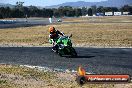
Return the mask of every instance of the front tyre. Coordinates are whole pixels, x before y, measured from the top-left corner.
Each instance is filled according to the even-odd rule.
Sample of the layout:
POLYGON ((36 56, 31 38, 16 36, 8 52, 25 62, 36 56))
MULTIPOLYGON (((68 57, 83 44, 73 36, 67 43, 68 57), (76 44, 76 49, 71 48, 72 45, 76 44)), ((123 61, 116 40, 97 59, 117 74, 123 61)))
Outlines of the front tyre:
POLYGON ((62 57, 64 54, 63 49, 58 49, 58 53, 57 51, 58 55, 62 57))
POLYGON ((73 57, 77 57, 77 53, 73 47, 71 49, 71 56, 73 57))
POLYGON ((62 57, 63 56, 60 52, 57 54, 60 54, 58 55, 62 57))

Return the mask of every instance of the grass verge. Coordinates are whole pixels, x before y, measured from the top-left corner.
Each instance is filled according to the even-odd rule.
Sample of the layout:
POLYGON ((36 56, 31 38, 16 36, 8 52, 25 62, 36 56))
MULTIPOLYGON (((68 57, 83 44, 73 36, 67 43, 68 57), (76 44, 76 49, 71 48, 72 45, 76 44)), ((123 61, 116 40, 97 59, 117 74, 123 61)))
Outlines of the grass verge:
POLYGON ((20 66, 16 65, 8 65, 2 64, 4 65, 0 65, 0 88, 117 88, 121 87, 128 88, 132 87, 132 85, 130 84, 104 84, 106 83, 102 84, 91 84, 89 83, 82 86, 80 86, 76 83, 75 78, 75 74, 71 73, 57 72, 45 72, 42 70, 34 69, 20 66))
MULTIPOLYGON (((72 40, 74 46, 88 46, 105 47, 132 47, 132 27, 132 23, 95 23, 75 23, 73 24, 69 24, 51 25, 56 27, 56 29, 58 29, 63 32, 67 35, 73 34, 72 40)), ((48 37, 49 34, 48 29, 50 25, 48 25, 46 26, 26 27, 18 28, 6 29, 1 29, 0 32, 0 44, 3 45, 5 44, 10 45, 21 45, 42 46, 49 46, 48 37)))

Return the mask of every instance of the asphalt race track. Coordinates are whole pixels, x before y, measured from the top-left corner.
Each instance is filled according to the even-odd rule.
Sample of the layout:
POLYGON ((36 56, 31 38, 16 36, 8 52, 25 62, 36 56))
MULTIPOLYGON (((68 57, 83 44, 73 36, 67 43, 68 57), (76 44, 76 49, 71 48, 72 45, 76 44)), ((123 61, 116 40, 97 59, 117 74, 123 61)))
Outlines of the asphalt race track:
POLYGON ((16 20, 2 20, 4 21, 0 20, 0 28, 4 29, 8 28, 12 28, 23 27, 27 27, 39 25, 46 25, 50 24, 48 18, 28 18, 27 22, 25 18, 16 18, 16 20))
MULTIPOLYGON (((48 18, 28 18, 26 21, 26 18, 17 18, 14 20, 0 20, 0 29, 14 28, 21 27, 25 27, 36 26, 41 25, 46 26, 44 25, 49 25, 50 23, 48 18)), ((53 24, 69 24, 84 23, 132 23, 132 22, 121 22, 123 21, 117 22, 109 22, 97 21, 93 21, 87 22, 89 21, 79 22, 65 22, 61 21, 63 22, 58 22, 58 19, 60 18, 53 18, 52 20, 53 24)))
POLYGON ((88 72, 92 73, 105 74, 128 74, 132 75, 132 49, 128 48, 107 48, 83 48, 77 47, 75 48, 78 54, 78 57, 74 58, 66 57, 61 57, 56 54, 57 53, 52 52, 50 47, 0 47, 0 63, 14 64, 31 65, 40 66, 44 66, 52 68, 65 69, 70 69, 76 70, 79 65, 82 65, 87 71, 88 72))

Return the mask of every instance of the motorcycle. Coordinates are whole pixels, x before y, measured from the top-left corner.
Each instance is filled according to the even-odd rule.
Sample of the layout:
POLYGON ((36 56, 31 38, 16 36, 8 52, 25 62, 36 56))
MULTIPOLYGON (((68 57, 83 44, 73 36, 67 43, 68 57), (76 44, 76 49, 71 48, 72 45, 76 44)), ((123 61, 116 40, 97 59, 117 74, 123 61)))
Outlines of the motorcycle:
POLYGON ((75 50, 72 46, 72 43, 70 38, 72 37, 72 33, 70 36, 60 36, 56 41, 56 53, 57 53, 61 56, 68 56, 66 55, 70 56, 69 55, 73 57, 76 57, 77 56, 77 52, 75 50))

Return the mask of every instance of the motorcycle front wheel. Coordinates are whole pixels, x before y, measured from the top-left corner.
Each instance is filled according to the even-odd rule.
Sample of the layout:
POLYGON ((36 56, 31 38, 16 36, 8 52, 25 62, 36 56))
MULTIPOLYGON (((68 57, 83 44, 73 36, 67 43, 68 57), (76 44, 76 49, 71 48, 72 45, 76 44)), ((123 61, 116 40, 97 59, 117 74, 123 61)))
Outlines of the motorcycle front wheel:
POLYGON ((71 48, 71 56, 73 57, 77 57, 77 53, 75 49, 72 47, 71 48))

